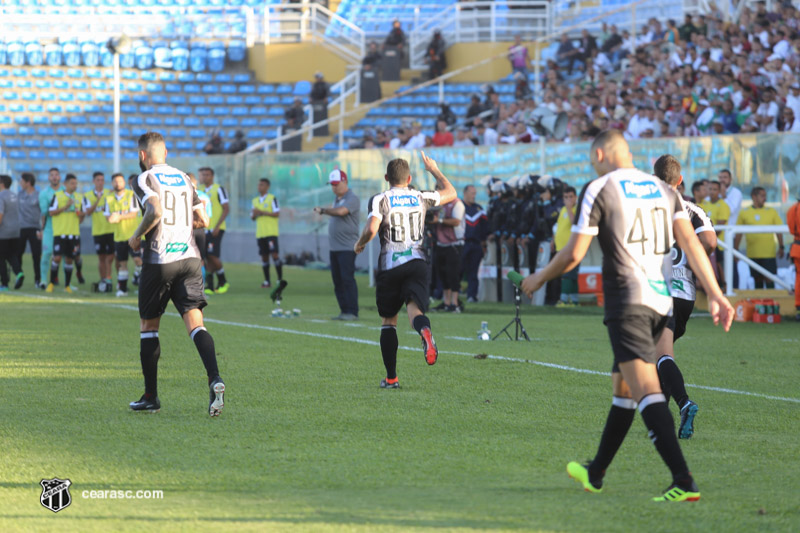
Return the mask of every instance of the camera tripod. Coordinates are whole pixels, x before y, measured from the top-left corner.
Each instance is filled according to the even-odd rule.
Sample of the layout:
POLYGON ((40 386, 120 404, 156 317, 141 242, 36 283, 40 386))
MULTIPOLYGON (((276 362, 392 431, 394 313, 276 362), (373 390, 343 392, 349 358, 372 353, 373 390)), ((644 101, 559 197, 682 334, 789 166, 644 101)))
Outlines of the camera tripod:
POLYGON ((515 284, 514 287, 515 317, 499 332, 491 340, 496 340, 500 335, 504 333, 512 340, 518 341, 521 337, 530 342, 530 339, 523 325, 520 317, 521 295, 520 289, 515 284), (515 327, 515 335, 512 339, 512 337, 508 330, 513 324, 515 327))

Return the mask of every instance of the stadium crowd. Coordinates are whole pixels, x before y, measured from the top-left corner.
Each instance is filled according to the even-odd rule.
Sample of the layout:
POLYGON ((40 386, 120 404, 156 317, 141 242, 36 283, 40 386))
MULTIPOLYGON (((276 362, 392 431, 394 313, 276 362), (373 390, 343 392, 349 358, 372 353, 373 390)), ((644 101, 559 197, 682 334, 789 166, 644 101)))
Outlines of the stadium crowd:
POLYGON ((416 149, 427 146, 461 146, 527 143, 538 139, 530 127, 532 113, 541 106, 569 115, 566 142, 591 141, 600 131, 610 128, 622 130, 627 139, 764 132, 800 132, 800 10, 790 3, 777 3, 771 12, 762 1, 754 9, 744 8, 737 22, 724 22, 720 12, 693 17, 689 14, 681 24, 671 19, 665 26, 653 18, 641 27, 634 39, 628 30, 604 24, 598 36, 583 30, 579 38, 563 35, 553 56, 541 71, 542 100, 535 99, 528 78, 531 58, 519 37, 508 52, 515 82, 514 102, 502 103, 491 85, 486 85, 483 94, 475 94, 464 117, 455 117, 445 105, 435 131, 414 130, 413 121, 395 131, 367 131, 364 147, 416 149))

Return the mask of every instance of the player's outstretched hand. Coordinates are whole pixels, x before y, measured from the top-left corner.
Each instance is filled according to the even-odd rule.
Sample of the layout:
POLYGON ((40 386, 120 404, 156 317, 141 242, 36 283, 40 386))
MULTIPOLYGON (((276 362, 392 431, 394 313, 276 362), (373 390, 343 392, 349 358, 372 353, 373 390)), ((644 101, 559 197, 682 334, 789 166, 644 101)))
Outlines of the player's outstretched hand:
POLYGON ((425 169, 433 174, 440 171, 436 162, 436 161, 429 157, 421 150, 421 157, 425 167, 425 169))
POLYGON ((735 310, 728 300, 724 296, 720 295, 721 296, 709 296, 709 310, 715 325, 721 324, 725 332, 729 331, 729 330, 735 315, 735 310))
POLYGON ((533 294, 543 286, 544 282, 536 272, 526 277, 522 282, 520 287, 523 293, 530 298, 533 294))

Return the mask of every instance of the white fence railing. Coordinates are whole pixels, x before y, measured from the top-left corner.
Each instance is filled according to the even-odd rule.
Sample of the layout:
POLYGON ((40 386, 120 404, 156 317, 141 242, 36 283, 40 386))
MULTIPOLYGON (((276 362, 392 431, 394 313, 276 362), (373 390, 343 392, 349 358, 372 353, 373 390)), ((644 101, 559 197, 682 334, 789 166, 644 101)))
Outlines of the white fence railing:
POLYGON ((513 41, 513 37, 518 34, 522 35, 525 42, 552 33, 553 22, 550 2, 543 0, 510 0, 502 5, 489 1, 482 1, 453 4, 429 17, 409 33, 410 66, 415 69, 422 69, 427 67, 427 48, 435 30, 440 30, 445 43, 513 41))
POLYGON ((284 134, 282 126, 278 126, 276 138, 262 140, 248 147, 243 154, 259 151, 267 152, 274 147, 278 153, 282 152, 282 142, 295 136, 305 134, 308 141, 313 140, 313 133, 316 128, 329 124, 334 121, 338 121, 339 129, 338 136, 341 149, 343 145, 343 122, 345 117, 360 105, 360 70, 354 70, 341 80, 331 86, 331 92, 337 95, 328 103, 329 111, 338 107, 340 113, 333 119, 327 119, 313 122, 313 109, 311 105, 303 106, 307 117, 299 129, 284 134), (348 113, 347 102, 350 97, 354 98, 352 107, 348 113))
MULTIPOLYGON (((724 240, 720 244, 724 250, 724 278, 726 282, 726 296, 735 296, 735 291, 733 286, 734 274, 734 257, 748 264, 751 269, 756 271, 779 286, 791 292, 792 287, 776 275, 768 271, 740 252, 734 249, 734 239, 737 234, 772 233, 785 234, 789 233, 788 225, 751 226, 733 225, 715 226, 716 230, 725 232, 724 240)), ((795 287, 795 290, 800 290, 800 288, 795 287)))
POLYGON ((265 44, 277 42, 300 42, 308 40, 323 42, 344 59, 351 63, 359 63, 365 54, 366 44, 366 36, 362 29, 319 4, 282 4, 265 6, 262 33, 265 44))

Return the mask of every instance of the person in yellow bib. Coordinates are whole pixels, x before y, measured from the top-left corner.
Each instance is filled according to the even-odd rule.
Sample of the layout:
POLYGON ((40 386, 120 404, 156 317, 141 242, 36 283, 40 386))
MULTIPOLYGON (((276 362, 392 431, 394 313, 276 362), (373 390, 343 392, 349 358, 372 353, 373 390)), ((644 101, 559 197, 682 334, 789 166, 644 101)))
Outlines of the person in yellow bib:
POLYGON ((131 250, 128 242, 138 226, 139 207, 132 190, 126 188, 126 183, 124 175, 116 172, 112 177, 112 183, 113 193, 106 198, 104 215, 113 228, 114 234, 114 247, 116 259, 117 277, 117 297, 127 296, 127 283, 129 278, 128 267, 128 257, 132 256, 138 272, 142 265, 141 252, 131 250))
MULTIPOLYGON (((571 229, 575 215, 577 198, 577 193, 575 188, 571 186, 565 186, 562 197, 564 202, 564 206, 560 211, 556 226, 556 230, 554 238, 554 244, 556 253, 565 247, 571 236, 571 229)), ((560 299, 557 306, 578 305, 578 279, 579 265, 561 276, 561 292, 560 299)))
POLYGON ((93 182, 94 188, 83 196, 83 210, 86 216, 91 216, 92 234, 96 253, 98 257, 98 266, 100 281, 96 284, 97 292, 110 292, 112 287, 111 278, 112 264, 114 256, 114 228, 107 220, 104 214, 106 198, 111 194, 110 189, 105 188, 105 178, 102 172, 97 171, 93 175, 93 182))
MULTIPOLYGON (((745 235, 746 239, 746 256, 773 274, 777 274, 777 259, 783 257, 784 253, 783 235, 779 233, 750 233, 745 235), (775 240, 777 236, 779 246, 776 254, 775 240)), ((752 206, 741 211, 738 217, 737 225, 781 225, 784 224, 775 208, 765 207, 766 197, 766 190, 761 187, 755 187, 751 192, 752 206)), ((755 289, 765 288, 770 289, 774 288, 774 283, 766 278, 761 274, 753 270, 752 274, 755 280, 755 289)), ((737 234, 734 239, 734 249, 738 249, 743 234, 737 234)))
POLYGON ((53 292, 57 280, 58 272, 62 257, 65 258, 64 272, 65 278, 65 292, 72 293, 75 289, 70 284, 75 259, 80 256, 80 224, 84 217, 81 195, 75 192, 77 188, 77 177, 73 174, 67 174, 64 183, 64 190, 55 193, 49 207, 49 215, 52 219, 54 240, 53 241, 53 254, 50 273, 50 281, 45 292, 53 292))
POLYGON ((256 236, 258 248, 262 261, 262 267, 265 281, 261 284, 263 289, 271 287, 270 272, 270 258, 271 256, 277 275, 279 286, 282 281, 282 262, 279 255, 279 218, 280 210, 278 202, 274 195, 269 193, 271 184, 268 178, 261 178, 258 184, 258 195, 252 199, 251 219, 256 221, 256 236))
MULTIPOLYGON (((710 181, 708 189, 709 193, 709 197, 704 206, 707 215, 715 228, 727 224, 731 216, 731 211, 730 207, 725 200, 721 198, 721 182, 717 181, 710 181)), ((715 268, 718 280, 722 281, 723 275, 723 267, 724 257, 722 249, 719 245, 715 251, 712 263, 715 268)), ((724 241, 724 231, 717 230, 717 242, 724 241)), ((720 283, 722 287, 725 283, 720 283)))
POLYGON ((228 291, 229 285, 226 279, 221 257, 222 241, 226 227, 226 220, 230 209, 228 195, 224 188, 218 184, 214 183, 215 177, 214 169, 207 167, 199 168, 200 181, 204 186, 204 190, 211 200, 212 214, 206 235, 207 256, 206 265, 206 294, 223 294, 228 291), (218 279, 218 287, 215 291, 213 276, 215 272, 218 279))

